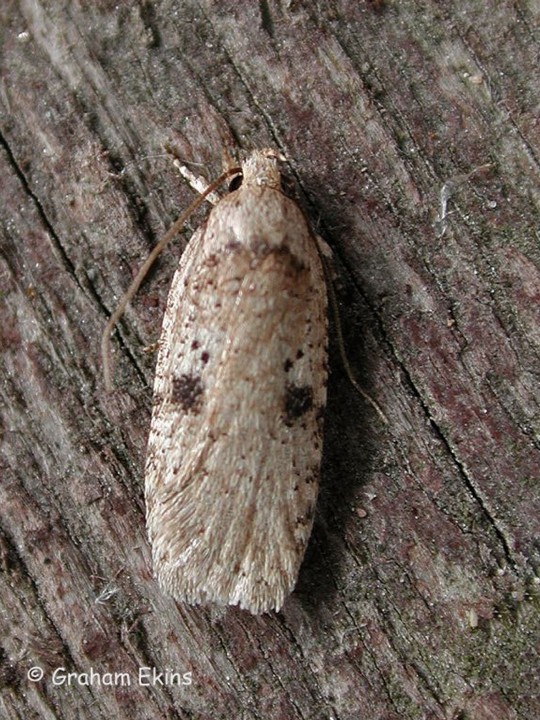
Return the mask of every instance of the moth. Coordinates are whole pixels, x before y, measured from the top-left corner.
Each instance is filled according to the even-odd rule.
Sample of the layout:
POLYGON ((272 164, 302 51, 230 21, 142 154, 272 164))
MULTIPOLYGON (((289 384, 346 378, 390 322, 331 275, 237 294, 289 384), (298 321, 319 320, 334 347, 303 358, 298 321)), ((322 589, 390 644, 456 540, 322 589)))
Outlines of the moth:
POLYGON ((242 165, 241 185, 219 201, 188 244, 173 279, 164 316, 156 368, 153 409, 147 453, 145 477, 147 524, 155 573, 161 587, 179 601, 194 604, 236 605, 255 614, 278 610, 295 585, 312 527, 319 482, 327 373, 327 294, 321 249, 298 205, 282 192, 278 154, 270 149, 252 152, 242 165))

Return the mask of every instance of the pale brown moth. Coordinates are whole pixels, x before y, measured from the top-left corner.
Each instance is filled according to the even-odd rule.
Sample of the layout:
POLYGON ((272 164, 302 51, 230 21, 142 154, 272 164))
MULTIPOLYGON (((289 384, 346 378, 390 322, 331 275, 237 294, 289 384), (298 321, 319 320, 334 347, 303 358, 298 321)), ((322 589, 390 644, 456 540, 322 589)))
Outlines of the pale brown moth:
POLYGON ((269 149, 253 152, 242 165, 242 185, 219 201, 187 246, 172 282, 162 328, 154 389, 154 404, 147 454, 145 484, 148 529, 155 573, 162 588, 178 600, 193 604, 237 605, 256 614, 280 609, 286 597, 293 590, 311 531, 318 490, 327 371, 327 299, 325 278, 318 244, 297 204, 282 193, 277 154, 269 149))

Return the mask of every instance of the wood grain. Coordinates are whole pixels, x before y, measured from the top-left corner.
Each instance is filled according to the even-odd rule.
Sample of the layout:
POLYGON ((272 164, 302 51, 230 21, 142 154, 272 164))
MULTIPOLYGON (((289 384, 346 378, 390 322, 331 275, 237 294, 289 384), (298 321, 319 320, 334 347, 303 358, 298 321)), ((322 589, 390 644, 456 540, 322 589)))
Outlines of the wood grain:
POLYGON ((538 76, 539 4, 522 0, 439 2, 166 1, 81 3, 11 0, 0 8, 0 405, 0 717, 5 718, 282 718, 515 720, 539 715, 537 688, 538 587, 534 573, 538 563, 540 311, 538 76), (152 246, 194 196, 162 150, 165 142, 210 179, 220 172, 222 147, 274 147, 290 158, 291 180, 310 221, 333 248, 345 341, 353 369, 391 421, 387 427, 349 385, 333 341, 322 493, 298 588, 279 614, 256 618, 233 608, 221 614, 176 604, 161 594, 151 575, 145 530, 142 481, 155 357, 143 349, 158 339, 169 283, 190 230, 156 266, 114 337, 117 391, 104 394, 98 343, 106 319, 152 246), (54 670, 62 667, 73 673, 126 673, 131 682, 108 685, 54 684, 54 670), (144 684, 137 679, 141 666, 192 674, 192 685, 144 684), (39 665, 43 680, 31 683, 26 672, 39 665))

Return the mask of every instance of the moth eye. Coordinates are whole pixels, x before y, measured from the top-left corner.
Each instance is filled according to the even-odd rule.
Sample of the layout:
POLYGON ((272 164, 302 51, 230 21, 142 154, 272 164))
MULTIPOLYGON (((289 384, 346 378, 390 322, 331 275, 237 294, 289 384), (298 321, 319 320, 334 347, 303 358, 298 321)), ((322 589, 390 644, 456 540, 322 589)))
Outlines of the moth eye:
POLYGON ((242 184, 243 180, 243 176, 241 174, 237 174, 239 175, 234 176, 230 182, 228 188, 229 192, 232 192, 238 189, 242 184))

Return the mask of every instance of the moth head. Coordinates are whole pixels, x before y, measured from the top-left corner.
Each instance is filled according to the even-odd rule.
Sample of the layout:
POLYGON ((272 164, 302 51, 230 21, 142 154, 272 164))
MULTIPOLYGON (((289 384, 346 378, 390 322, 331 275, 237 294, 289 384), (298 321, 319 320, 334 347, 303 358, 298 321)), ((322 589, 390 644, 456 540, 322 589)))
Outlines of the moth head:
POLYGON ((286 160, 283 155, 271 149, 255 150, 250 154, 242 164, 243 184, 248 185, 265 186, 280 190, 281 188, 281 175, 278 162, 286 160))

